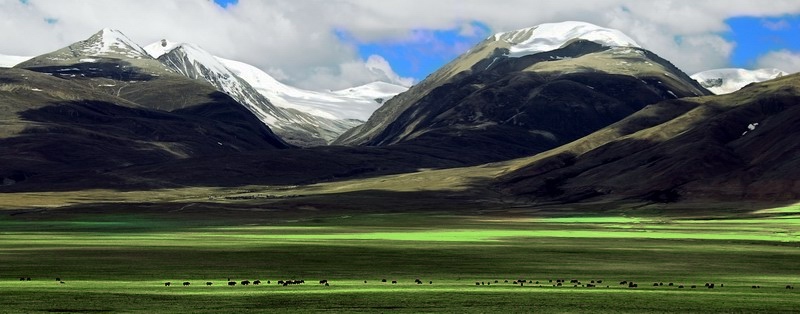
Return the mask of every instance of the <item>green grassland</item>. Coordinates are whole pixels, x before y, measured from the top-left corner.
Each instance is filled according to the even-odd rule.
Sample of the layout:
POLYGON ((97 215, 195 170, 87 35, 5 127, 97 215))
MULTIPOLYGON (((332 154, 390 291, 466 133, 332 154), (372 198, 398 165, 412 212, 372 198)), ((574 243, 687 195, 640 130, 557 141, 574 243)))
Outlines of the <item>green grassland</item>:
POLYGON ((624 214, 551 216, 511 214, 459 215, 444 212, 319 214, 312 218, 247 221, 194 216, 164 216, 132 213, 65 215, 49 218, 4 215, 0 220, 0 312, 210 312, 252 310, 285 310, 351 312, 633 312, 796 312, 800 307, 800 289, 785 289, 786 285, 800 285, 800 207, 791 206, 729 217, 653 217, 624 214), (227 280, 262 280, 259 286, 227 286, 227 280), (283 287, 276 284, 277 280, 304 279, 306 284, 283 287), (639 283, 638 289, 618 284, 622 280, 639 283), (582 287, 592 280, 604 280, 594 288, 582 287), (554 288, 555 279, 567 279, 567 285, 554 288), (330 280, 330 286, 318 285, 320 279, 330 280), (512 283, 518 279, 529 280, 523 286, 512 283), (714 290, 704 287, 704 283, 716 283, 714 290), (581 285, 568 284, 571 279, 581 280, 581 285), (32 281, 19 281, 19 277, 31 277, 32 281))

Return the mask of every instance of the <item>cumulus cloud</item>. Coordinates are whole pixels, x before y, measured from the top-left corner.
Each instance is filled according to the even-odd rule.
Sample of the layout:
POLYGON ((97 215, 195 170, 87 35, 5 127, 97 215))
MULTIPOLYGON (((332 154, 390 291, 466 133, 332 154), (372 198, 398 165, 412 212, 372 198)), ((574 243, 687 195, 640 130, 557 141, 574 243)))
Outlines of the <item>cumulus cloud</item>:
POLYGON ((759 68, 775 68, 791 73, 795 73, 800 72, 800 52, 796 53, 786 50, 781 50, 772 52, 760 57, 756 63, 759 68))
MULTIPOLYGON (((368 66, 371 58, 361 59, 353 42, 341 41, 335 30, 344 30, 361 42, 399 41, 421 30, 461 29, 465 35, 471 33, 470 22, 478 21, 496 32, 512 30, 547 22, 579 20, 619 29, 647 48, 668 59, 688 73, 726 65, 734 43, 726 41, 719 33, 727 31, 726 18, 745 15, 760 17, 800 13, 800 0, 755 1, 711 0, 706 1, 568 0, 537 2, 526 0, 487 1, 483 0, 336 0, 314 1, 274 0, 241 0, 236 4, 223 8, 208 0, 124 0, 106 1, 84 0, 0 0, 0 53, 14 55, 37 55, 57 49, 87 37, 104 27, 118 28, 142 46, 164 38, 175 41, 196 43, 216 55, 253 64, 286 82, 314 89, 335 89, 347 85, 351 86, 375 77, 374 66, 368 66)), ((384 68, 384 76, 402 82, 403 78, 384 68)))

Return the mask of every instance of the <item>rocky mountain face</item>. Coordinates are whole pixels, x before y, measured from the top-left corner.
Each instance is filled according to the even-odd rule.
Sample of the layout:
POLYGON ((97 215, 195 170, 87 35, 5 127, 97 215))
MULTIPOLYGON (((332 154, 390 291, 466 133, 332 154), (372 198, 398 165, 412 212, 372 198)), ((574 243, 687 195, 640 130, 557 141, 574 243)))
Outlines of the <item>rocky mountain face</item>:
POLYGON ((710 93, 667 61, 644 49, 620 32, 581 22, 547 24, 492 36, 407 91, 393 98, 375 112, 365 124, 345 133, 333 143, 340 144, 378 146, 397 145, 446 146, 457 152, 473 152, 477 150, 502 150, 505 157, 516 157, 541 152, 571 142, 619 120, 653 103, 667 99, 705 95, 710 93))
POLYGON ((761 82, 777 78, 788 74, 789 73, 776 69, 763 69, 751 70, 736 68, 727 68, 725 69, 719 69, 709 70, 693 74, 691 77, 700 83, 704 87, 716 94, 725 94, 734 92, 751 83, 761 82))
POLYGON ((289 147, 251 113, 230 97, 207 84, 189 79, 167 68, 117 31, 103 30, 86 40, 18 64, 15 69, 0 69, 0 102, 3 109, 0 114, 4 122, 0 133, 3 150, 0 154, 0 177, 7 186, 35 177, 42 181, 52 174, 78 181, 89 172, 93 173, 115 168, 197 157, 220 155, 236 152, 280 149, 289 147))
POLYGON ((521 161, 523 166, 501 178, 498 188, 510 194, 529 197, 539 202, 571 203, 585 201, 609 201, 628 200, 658 202, 673 202, 687 200, 732 201, 736 200, 789 201, 800 199, 800 143, 796 139, 800 134, 800 74, 794 74, 751 85, 731 94, 663 101, 649 106, 618 122, 572 143, 521 161))

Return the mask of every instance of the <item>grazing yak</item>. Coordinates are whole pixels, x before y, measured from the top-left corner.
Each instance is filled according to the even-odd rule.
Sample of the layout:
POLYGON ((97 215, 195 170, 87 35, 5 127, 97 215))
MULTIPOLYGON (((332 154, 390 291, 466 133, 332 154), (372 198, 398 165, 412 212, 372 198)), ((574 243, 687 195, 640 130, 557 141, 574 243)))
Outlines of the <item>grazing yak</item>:
POLYGON ((250 281, 248 280, 244 280, 240 282, 240 284, 245 286, 250 284, 250 281))
POLYGON ((328 283, 328 280, 326 279, 322 279, 324 280, 320 280, 319 283, 319 284, 323 284, 328 283))
POLYGON ((164 286, 170 286, 171 284, 171 282, 166 282, 165 281, 164 286))
POLYGON ((261 281, 259 280, 255 280, 253 283, 253 285, 260 285, 261 281))
POLYGON ((188 282, 183 282, 183 286, 189 286, 190 284, 190 282, 186 281, 188 282))
POLYGON ((235 286, 236 284, 236 282, 234 281, 229 281, 228 284, 230 286, 235 286))
POLYGON ((206 282, 206 285, 209 286, 213 285, 213 283, 211 282, 206 282))

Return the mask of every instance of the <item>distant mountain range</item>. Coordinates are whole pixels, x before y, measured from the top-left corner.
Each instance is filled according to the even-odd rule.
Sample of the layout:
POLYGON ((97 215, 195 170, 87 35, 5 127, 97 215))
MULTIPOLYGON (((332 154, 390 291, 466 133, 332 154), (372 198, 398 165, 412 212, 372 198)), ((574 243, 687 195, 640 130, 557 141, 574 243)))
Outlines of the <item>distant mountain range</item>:
MULTIPOLYGON (((699 73, 693 79, 665 59, 645 49, 621 32, 580 21, 545 24, 491 36, 409 89, 379 82, 340 91, 311 92, 284 85, 251 65, 216 57, 195 45, 161 41, 142 48, 117 31, 105 29, 86 40, 18 64, 14 69, 0 69, 0 100, 8 109, 0 112, 0 165, 1 188, 7 191, 100 188, 136 189, 182 186, 238 186, 252 184, 298 184, 459 167, 459 175, 479 171, 489 162, 499 172, 472 180, 473 188, 488 189, 497 195, 536 204, 592 202, 671 202, 699 200, 783 200, 800 198, 798 128, 800 116, 800 77, 775 70, 744 71, 728 69, 699 73), (721 93, 740 89, 727 95, 714 95, 709 89, 721 93)), ((430 180, 448 181, 450 173, 430 180)))
MULTIPOLYGON (((77 63, 88 63, 94 57, 111 55, 122 60, 134 58, 133 66, 147 64, 151 67, 155 64, 144 60, 156 59, 170 70, 194 79, 207 81, 217 89, 231 96, 251 111, 286 142, 302 147, 326 145, 348 129, 360 124, 378 107, 388 99, 408 88, 383 82, 377 82, 337 92, 314 92, 286 86, 259 69, 244 63, 215 57, 196 45, 174 43, 163 40, 143 48, 117 30, 105 29, 85 40, 70 46, 70 53, 84 58, 73 60, 77 63)), ((34 63, 38 66, 47 65, 49 60, 40 57, 32 58, 7 56, 0 59, 7 64, 23 63, 19 67, 27 67, 32 64, 31 59, 36 59, 34 63)))

